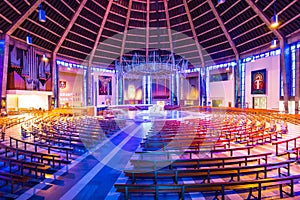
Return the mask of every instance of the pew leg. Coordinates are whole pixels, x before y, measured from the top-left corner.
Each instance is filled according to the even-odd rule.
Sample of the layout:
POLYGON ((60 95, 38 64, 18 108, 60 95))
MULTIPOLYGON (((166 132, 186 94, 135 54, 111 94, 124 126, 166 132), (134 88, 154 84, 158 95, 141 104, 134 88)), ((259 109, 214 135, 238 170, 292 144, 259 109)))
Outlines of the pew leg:
POLYGON ((257 172, 256 175, 256 179, 257 181, 260 177, 259 176, 259 172, 257 172))
POLYGON ((11 192, 13 195, 14 191, 14 182, 12 180, 11 187, 11 192))
POLYGON ((262 187, 261 189, 261 184, 259 184, 258 191, 258 197, 256 198, 261 199, 261 193, 262 187))
POLYGON ((222 194, 222 200, 225 200, 225 194, 224 189, 223 187, 221 192, 222 194))
POLYGON ((293 197, 294 197, 294 182, 295 181, 291 180, 290 189, 290 196, 293 197))
POLYGON ((217 192, 216 190, 214 199, 218 199, 218 190, 217 192))
POLYGON ((155 187, 155 200, 158 200, 158 187, 155 187))
POLYGON ((280 190, 280 198, 283 198, 283 185, 282 184, 279 186, 280 190))
POLYGON ((125 189, 124 195, 125 195, 124 199, 127 200, 129 199, 128 188, 126 186, 125 189))
POLYGON ((252 188, 249 189, 249 193, 247 199, 248 200, 250 200, 253 195, 252 194, 252 188))
POLYGON ((184 192, 185 194, 184 189, 184 185, 181 189, 181 193, 180 196, 181 194, 180 199, 183 200, 184 200, 184 192))

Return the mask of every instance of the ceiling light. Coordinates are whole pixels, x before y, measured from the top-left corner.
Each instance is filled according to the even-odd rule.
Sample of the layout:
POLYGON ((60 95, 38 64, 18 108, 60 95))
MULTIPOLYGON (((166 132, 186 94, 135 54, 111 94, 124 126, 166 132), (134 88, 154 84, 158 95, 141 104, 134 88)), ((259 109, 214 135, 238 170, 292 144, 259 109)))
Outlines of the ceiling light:
POLYGON ((273 28, 277 28, 279 26, 278 15, 275 14, 271 19, 271 23, 270 27, 273 28))
POLYGON ((26 37, 26 42, 29 46, 30 45, 32 44, 32 39, 29 33, 26 37))
POLYGON ((48 58, 47 58, 46 54, 43 54, 42 60, 45 62, 48 62, 48 58))
POLYGON ((221 4, 225 2, 227 0, 218 0, 218 4, 221 4))
POLYGON ((276 48, 277 46, 277 40, 275 39, 274 38, 271 42, 271 46, 269 47, 273 48, 276 48))
POLYGON ((278 14, 277 16, 276 9, 276 0, 274 0, 274 13, 272 18, 271 19, 271 23, 270 27, 273 28, 277 28, 279 25, 278 14))
POLYGON ((38 18, 40 22, 45 22, 46 20, 46 14, 42 7, 41 3, 39 6, 38 13, 38 18))

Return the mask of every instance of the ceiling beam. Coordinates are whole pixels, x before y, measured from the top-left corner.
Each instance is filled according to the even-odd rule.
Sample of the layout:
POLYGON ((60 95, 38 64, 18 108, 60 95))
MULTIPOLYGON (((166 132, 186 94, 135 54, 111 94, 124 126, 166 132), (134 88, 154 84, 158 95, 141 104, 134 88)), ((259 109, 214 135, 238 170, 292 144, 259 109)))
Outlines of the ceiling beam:
POLYGON ((271 29, 270 27, 271 23, 270 21, 263 12, 263 10, 262 12, 258 6, 252 1, 254 0, 246 0, 247 3, 266 25, 274 34, 278 39, 279 40, 284 40, 284 36, 276 29, 271 29))
POLYGON ((50 29, 46 28, 48 27, 42 26, 44 25, 40 23, 35 21, 36 20, 33 20, 29 18, 27 20, 32 23, 36 25, 42 29, 43 29, 54 35, 58 37, 60 37, 60 35, 50 29))
POLYGON ((233 38, 234 40, 238 38, 251 32, 252 31, 257 29, 263 26, 266 26, 264 25, 266 24, 262 23, 258 25, 250 29, 249 29, 246 31, 238 35, 233 38))
POLYGON ((170 19, 168 9, 169 11, 168 5, 168 1, 166 0, 164 0, 165 13, 166 17, 167 26, 168 30, 168 34, 170 47, 171 52, 174 53, 173 44, 172 34, 171 30, 170 19))
POLYGON ((67 3, 63 0, 61 0, 61 1, 67 8, 68 6, 68 10, 69 8, 74 14, 75 12, 75 11, 71 6, 70 7, 68 3, 67 3))
POLYGON ((236 58, 238 58, 239 54, 239 53, 233 40, 229 34, 229 33, 226 28, 223 22, 223 21, 219 15, 216 9, 211 0, 209 0, 207 1, 209 5, 219 24, 227 39, 232 49, 235 54, 236 58))
POLYGON ((192 19, 188 6, 187 1, 185 0, 183 0, 183 2, 185 9, 189 22, 191 28, 192 34, 193 32, 193 37, 196 44, 197 49, 199 54, 201 66, 202 67, 204 68, 205 66, 204 58, 202 52, 195 29, 192 19))
POLYGON ((234 1, 236 2, 234 3, 221 13, 220 14, 221 17, 223 15, 230 10, 232 8, 236 6, 236 3, 237 5, 240 1, 241 0, 236 0, 238 1, 234 1))
POLYGON ((90 66, 92 65, 92 61, 95 54, 97 48, 104 29, 104 27, 106 23, 109 13, 110 12, 113 1, 114 0, 109 0, 104 16, 102 20, 100 28, 98 32, 97 37, 95 41, 94 46, 89 57, 88 65, 90 66))
POLYGON ((202 17, 209 13, 211 11, 209 10, 208 10, 204 12, 200 12, 202 13, 198 15, 192 20, 197 20, 197 19, 202 17))
POLYGON ((122 40, 122 44, 120 53, 119 62, 122 62, 122 58, 124 53, 125 45, 127 36, 127 32, 130 19, 131 12, 132 6, 132 0, 129 0, 128 11, 127 13, 125 25, 123 38, 122 40))
POLYGON ((4 0, 5 3, 11 7, 14 11, 20 15, 22 14, 16 7, 7 0, 4 0))
POLYGON ((291 7, 291 6, 299 1, 300 0, 294 0, 291 2, 281 10, 277 13, 277 15, 281 15, 284 11, 291 7))
POLYGON ((60 48, 62 45, 62 44, 66 38, 68 34, 73 26, 78 17, 85 5, 87 1, 88 0, 82 0, 82 1, 77 9, 68 25, 65 29, 63 34, 60 38, 53 52, 56 53, 57 53, 60 48))
MULTIPOLYGON (((204 1, 200 4, 199 4, 190 10, 190 12, 192 12, 197 9, 204 5, 205 3, 206 5, 206 1, 204 1)), ((179 5, 173 7, 169 10, 175 9, 173 8, 177 8, 181 5, 179 3, 179 5)))
MULTIPOLYGON (((55 43, 48 39, 44 37, 37 33, 31 31, 30 34, 43 40, 47 42, 52 44, 53 45, 57 45, 55 43)), ((20 26, 19 29, 25 32, 29 31, 28 30, 20 26)))
POLYGON ((243 15, 243 13, 250 9, 251 9, 251 7, 247 7, 241 11, 237 13, 232 17, 227 20, 224 24, 227 24, 236 18, 241 15, 243 15))
POLYGON ((229 30, 227 31, 231 32, 236 29, 245 24, 257 17, 257 15, 253 15, 253 16, 242 22, 235 26, 229 30))
POLYGON ((22 13, 20 17, 15 21, 14 21, 10 27, 7 31, 7 35, 11 35, 27 18, 35 11, 42 2, 44 2, 44 0, 36 0, 32 5, 26 12, 22 13))
POLYGON ((65 14, 60 11, 55 7, 51 4, 49 2, 45 1, 45 2, 47 5, 48 6, 53 10, 64 18, 68 21, 70 21, 70 20, 65 14))
POLYGON ((12 24, 12 21, 5 17, 4 15, 0 14, 1 19, 2 18, 9 23, 12 24))
POLYGON ((280 25, 280 28, 282 28, 295 20, 299 18, 300 18, 300 12, 299 14, 295 16, 292 18, 291 18, 283 23, 283 24, 280 25))
POLYGON ((150 33, 149 35, 150 31, 149 29, 150 25, 150 0, 147 0, 146 5, 146 63, 148 62, 149 56, 149 41, 150 33))
POLYGON ((24 0, 26 4, 30 6, 30 2, 29 4, 28 0, 24 0))

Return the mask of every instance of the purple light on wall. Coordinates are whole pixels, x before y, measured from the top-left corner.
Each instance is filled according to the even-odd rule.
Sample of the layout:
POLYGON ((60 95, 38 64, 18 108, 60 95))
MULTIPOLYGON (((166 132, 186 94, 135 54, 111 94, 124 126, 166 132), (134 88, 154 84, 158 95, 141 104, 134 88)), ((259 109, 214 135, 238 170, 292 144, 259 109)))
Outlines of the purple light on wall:
POLYGON ((4 52, 5 44, 5 40, 0 40, 0 81, 1 79, 0 84, 0 93, 2 96, 2 86, 3 80, 2 82, 3 78, 3 74, 4 58, 4 52))

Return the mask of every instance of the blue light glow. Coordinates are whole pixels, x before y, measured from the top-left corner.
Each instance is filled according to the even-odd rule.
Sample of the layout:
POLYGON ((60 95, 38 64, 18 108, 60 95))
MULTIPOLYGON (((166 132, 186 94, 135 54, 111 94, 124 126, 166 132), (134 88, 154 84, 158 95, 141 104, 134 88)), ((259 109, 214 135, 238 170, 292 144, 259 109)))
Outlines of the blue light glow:
POLYGON ((259 54, 258 54, 244 58, 242 59, 242 63, 245 63, 252 62, 259 59, 264 58, 271 56, 272 56, 280 55, 281 54, 281 50, 280 49, 276 49, 271 51, 270 51, 259 54))
MULTIPOLYGON (((89 67, 82 65, 80 65, 75 63, 71 63, 61 60, 56 60, 57 65, 58 65, 69 68, 85 69, 85 70, 89 67)), ((95 72, 100 72, 113 73, 114 75, 115 71, 116 70, 112 70, 100 68, 92 67, 92 70, 95 72)))

